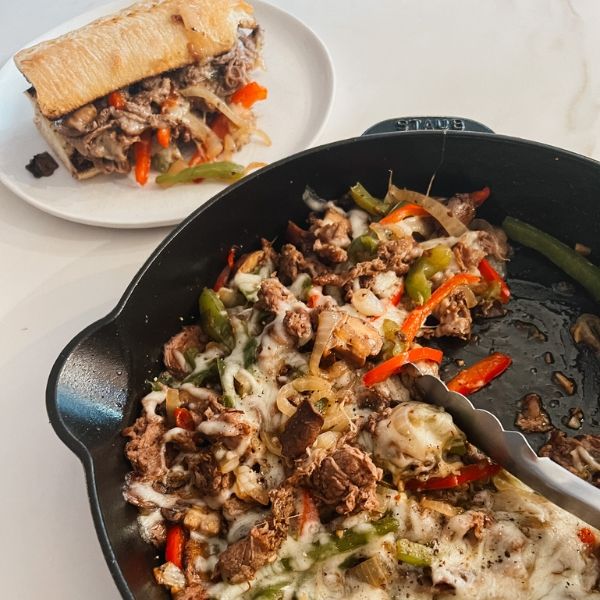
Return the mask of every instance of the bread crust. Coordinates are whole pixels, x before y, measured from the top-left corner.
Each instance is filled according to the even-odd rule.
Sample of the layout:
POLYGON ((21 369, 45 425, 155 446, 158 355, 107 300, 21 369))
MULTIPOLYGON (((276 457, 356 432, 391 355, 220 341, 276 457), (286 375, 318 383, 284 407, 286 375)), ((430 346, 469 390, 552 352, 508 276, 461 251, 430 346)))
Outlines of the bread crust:
POLYGON ((145 0, 115 14, 95 21, 81 28, 53 40, 46 41, 17 53, 14 58, 17 67, 34 87, 41 115, 49 119, 57 119, 89 102, 142 79, 226 52, 236 43, 238 26, 251 27, 255 25, 252 15, 252 7, 243 0, 145 0))

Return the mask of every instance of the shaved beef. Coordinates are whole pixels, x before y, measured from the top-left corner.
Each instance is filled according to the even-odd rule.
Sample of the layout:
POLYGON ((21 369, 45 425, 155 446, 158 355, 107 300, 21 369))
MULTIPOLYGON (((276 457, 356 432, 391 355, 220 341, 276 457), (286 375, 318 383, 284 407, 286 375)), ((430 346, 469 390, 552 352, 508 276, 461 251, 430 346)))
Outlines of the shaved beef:
POLYGON ((549 440, 540 450, 539 454, 550 458, 568 470, 600 488, 600 436, 587 435, 581 435, 574 437, 570 437, 560 430, 555 429, 551 432, 549 440))
POLYGON ((449 201, 447 206, 450 214, 466 225, 469 225, 474 218, 476 211, 476 207, 475 203, 471 198, 470 194, 466 193, 460 193, 454 195, 449 201))
POLYGON ((382 470, 376 467, 369 456, 356 447, 345 445, 323 459, 319 463, 310 475, 309 482, 316 498, 326 505, 334 506, 337 512, 341 514, 348 514, 362 510, 373 510, 379 505, 375 494, 377 481, 382 478, 382 470))
POLYGON ((422 251, 411 236, 399 239, 380 242, 377 249, 377 257, 371 260, 360 262, 350 269, 345 271, 336 273, 326 272, 313 277, 313 282, 317 285, 332 285, 344 288, 347 300, 352 297, 352 285, 355 279, 359 280, 360 287, 370 288, 374 283, 374 276, 378 273, 392 271, 399 276, 406 274, 412 262, 421 255, 422 251))
POLYGON ((434 316, 439 319, 439 325, 435 328, 433 336, 437 337, 457 337, 462 339, 466 339, 470 336, 472 323, 472 318, 467 299, 465 295, 465 291, 459 288, 454 293, 443 299, 433 312, 434 316))
POLYGON ((192 583, 191 585, 187 585, 182 591, 175 592, 173 595, 174 600, 206 600, 208 596, 204 586, 202 583, 192 583))
POLYGON ((162 420, 155 420, 149 421, 145 415, 138 418, 133 425, 123 430, 123 435, 130 439, 125 446, 125 454, 137 473, 149 478, 159 478, 164 474, 165 468, 162 455, 162 445, 163 439, 166 429, 162 420))
POLYGON ((315 239, 312 249, 320 258, 324 259, 326 263, 335 264, 344 262, 349 258, 345 249, 351 244, 351 225, 349 220, 339 212, 331 208, 326 210, 323 218, 321 219, 311 215, 310 219, 311 225, 309 229, 315 239))
POLYGON ((306 399, 298 406, 296 411, 287 422, 283 431, 279 437, 282 449, 282 454, 287 457, 293 459, 297 458, 305 452, 307 447, 311 446, 316 439, 323 425, 324 421, 323 417, 314 409, 310 400, 306 399))
POLYGON ((279 312, 282 304, 291 302, 295 300, 293 294, 283 286, 279 280, 275 278, 270 278, 262 280, 258 292, 258 301, 256 305, 259 308, 274 313, 279 312))
POLYGON ((232 472, 222 473, 214 455, 210 450, 203 450, 185 458, 186 467, 193 472, 193 482, 200 495, 211 496, 218 495, 221 491, 229 489, 235 480, 232 472))
POLYGON ((323 285, 316 282, 315 278, 319 275, 327 272, 326 267, 318 261, 311 258, 306 258, 293 244, 285 244, 281 250, 279 260, 279 267, 278 276, 286 283, 290 283, 294 281, 300 273, 307 273, 313 280, 316 285, 323 285))
POLYGON ((521 408, 516 418, 515 423, 520 429, 526 432, 545 432, 550 431, 553 427, 549 415, 543 408, 541 398, 538 394, 530 393, 525 396, 521 401, 521 408))
POLYGON ((302 252, 307 253, 311 252, 315 237, 311 232, 303 229, 293 222, 288 220, 288 223, 286 233, 286 239, 294 246, 301 249, 302 252))
POLYGON ((287 535, 289 518, 295 513, 295 505, 293 493, 290 488, 284 487, 272 491, 270 495, 272 502, 272 512, 269 518, 257 524, 252 528, 247 536, 229 545, 227 549, 220 555, 217 565, 217 569, 223 578, 231 583, 240 583, 252 579, 259 568, 276 560, 278 551, 287 535))
POLYGON ((192 370, 185 360, 184 354, 187 350, 194 349, 201 351, 205 348, 206 338, 198 325, 183 327, 182 331, 171 338, 163 347, 163 357, 164 363, 170 373, 177 378, 183 378, 192 370))
POLYGON ((286 330, 295 340, 299 346, 306 344, 311 338, 313 333, 310 314, 307 310, 295 309, 287 312, 284 318, 283 324, 286 330))

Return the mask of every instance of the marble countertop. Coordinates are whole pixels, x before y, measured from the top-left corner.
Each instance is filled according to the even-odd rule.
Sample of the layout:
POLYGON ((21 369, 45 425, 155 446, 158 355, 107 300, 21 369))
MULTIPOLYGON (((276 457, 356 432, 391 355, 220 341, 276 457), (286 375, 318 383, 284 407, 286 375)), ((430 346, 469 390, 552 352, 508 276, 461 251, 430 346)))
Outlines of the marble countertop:
MULTIPOLYGON (((600 37, 597 33, 600 5, 594 0, 427 0, 329 1, 277 0, 277 4, 309 24, 328 46, 334 62, 338 87, 332 113, 317 143, 354 136, 381 119, 408 115, 456 115, 481 121, 497 132, 545 142, 600 159, 600 37)), ((55 358, 72 336, 112 308, 133 275, 169 230, 109 230, 74 224, 40 213, 0 185, 0 273, 3 284, 0 294, 0 378, 4 387, 0 436, 3 476, 0 480, 2 547, 0 557, 4 597, 15 599, 105 600, 119 597, 99 548, 89 509, 82 467, 49 427, 44 398, 47 376, 55 358)), ((21 1, 0 6, 3 35, 0 44, 0 62, 7 61, 16 50, 55 25, 97 4, 97 0, 21 1)))

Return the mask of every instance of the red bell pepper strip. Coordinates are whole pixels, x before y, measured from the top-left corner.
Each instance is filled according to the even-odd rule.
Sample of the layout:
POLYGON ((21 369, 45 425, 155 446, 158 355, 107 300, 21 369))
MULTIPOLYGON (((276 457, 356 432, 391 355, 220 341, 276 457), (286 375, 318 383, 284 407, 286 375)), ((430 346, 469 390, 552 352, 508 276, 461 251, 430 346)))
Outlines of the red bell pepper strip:
POLYGON ((192 415, 188 409, 182 407, 178 407, 174 409, 174 418, 176 426, 187 430, 192 431, 195 429, 195 424, 192 415))
POLYGON ((401 301, 404 294, 404 283, 402 282, 399 287, 398 289, 390 298, 392 305, 397 306, 400 302, 401 301))
POLYGON ((452 379, 447 384, 449 389, 465 395, 475 393, 501 374, 511 365, 512 359, 507 355, 500 353, 493 353, 464 370, 460 372, 452 379))
POLYGON ((413 491, 448 489, 461 485, 493 476, 501 470, 500 466, 496 464, 487 462, 481 462, 462 467, 457 473, 443 477, 435 477, 422 481, 418 479, 411 479, 405 482, 405 489, 413 491))
POLYGON ((477 283, 481 278, 467 273, 459 273, 445 282, 435 290, 427 301, 421 306, 413 310, 408 316, 402 325, 401 330, 407 345, 411 344, 425 321, 439 303, 454 291, 458 287, 462 285, 477 283))
POLYGON ((486 186, 480 190, 476 191, 470 193, 469 196, 478 207, 489 198, 491 192, 490 187, 486 186))
POLYGON ((592 531, 588 528, 581 528, 578 532, 578 536, 581 542, 586 545, 590 546, 594 546, 596 543, 596 537, 592 531))
POLYGON ((433 361, 439 364, 442 360, 443 354, 440 350, 426 347, 412 348, 407 352, 403 352, 381 363, 372 369, 366 372, 363 377, 363 382, 367 387, 381 382, 393 375, 402 367, 407 364, 424 360, 428 360, 433 361))
POLYGON ((151 130, 146 130, 141 136, 140 141, 135 143, 134 147, 135 163, 135 177, 137 182, 141 185, 145 185, 148 179, 151 165, 151 130))
POLYGON ((432 215, 423 208, 415 204, 406 204, 391 212, 379 221, 380 224, 385 225, 396 223, 401 221, 406 218, 414 216, 421 216, 428 217, 432 215))
POLYGON ((123 95, 120 91, 112 91, 108 96, 108 104, 113 107, 117 109, 122 110, 125 106, 125 99, 123 95))
POLYGON ((231 98, 231 103, 240 104, 246 108, 250 108, 255 102, 266 99, 268 94, 268 89, 255 82, 250 82, 236 91, 231 98))
POLYGON ((482 276, 486 281, 499 284, 500 288, 500 299, 502 303, 507 303, 510 299, 511 293, 505 281, 485 258, 479 263, 478 268, 482 276))
POLYGON ((162 127, 157 129, 157 140, 160 145, 164 148, 168 148, 170 143, 171 132, 169 127, 162 127))
POLYGON ((300 535, 304 534, 308 526, 312 523, 319 521, 319 514, 315 503, 309 491, 303 488, 302 493, 302 507, 300 517, 299 531, 300 535))
POLYGON ((217 278, 213 287, 213 291, 218 292, 221 288, 225 286, 234 267, 235 263, 235 259, 236 247, 232 246, 228 252, 227 261, 226 265, 217 278))
POLYGON ((166 561, 171 562, 181 569, 183 568, 183 558, 185 543, 185 532, 183 528, 180 524, 172 524, 167 531, 165 554, 166 561))

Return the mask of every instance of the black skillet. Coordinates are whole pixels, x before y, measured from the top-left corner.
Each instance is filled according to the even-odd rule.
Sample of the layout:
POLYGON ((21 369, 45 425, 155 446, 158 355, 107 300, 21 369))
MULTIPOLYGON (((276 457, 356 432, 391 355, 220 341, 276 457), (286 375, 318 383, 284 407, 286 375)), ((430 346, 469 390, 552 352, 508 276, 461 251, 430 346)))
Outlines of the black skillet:
MULTIPOLYGON (((85 329, 61 352, 51 372, 47 388, 47 410, 56 433, 83 462, 95 526, 109 568, 124 599, 165 600, 169 594, 152 582, 152 568, 158 564, 155 550, 140 539, 136 523, 137 509, 124 503, 120 490, 129 466, 124 457, 121 430, 133 421, 140 410, 139 399, 148 390, 145 381, 161 371, 161 349, 164 341, 197 316, 197 296, 203 286, 212 283, 223 266, 228 248, 236 243, 246 249, 256 248, 260 237, 274 239, 283 232, 288 219, 302 223, 308 212, 300 197, 307 184, 323 197, 338 198, 359 180, 374 194, 383 196, 391 169, 396 184, 424 192, 435 171, 432 194, 443 196, 489 185, 493 193, 478 215, 498 224, 506 214, 528 221, 573 246, 577 241, 592 248, 592 258, 600 263, 600 163, 578 155, 533 142, 493 134, 481 124, 454 118, 418 118, 387 121, 368 130, 369 135, 317 147, 280 161, 231 186, 196 211, 163 241, 132 281, 113 312, 85 329)), ((515 361, 508 373, 471 398, 476 406, 492 410, 509 430, 513 427, 519 399, 529 392, 539 392, 554 424, 573 434, 563 423, 570 407, 581 406, 586 417, 580 432, 600 433, 598 405, 600 394, 600 366, 589 349, 575 347, 568 330, 578 313, 598 310, 587 295, 553 266, 530 250, 518 248, 508 267, 512 298, 506 318, 477 323, 471 344, 445 344, 446 356, 471 363, 493 350, 509 353, 515 361), (572 397, 551 380, 555 370, 575 380, 577 391, 572 397), (551 353, 554 362, 548 365, 546 353, 551 353)), ((539 448, 546 436, 539 434, 528 436, 533 448, 539 448)), ((444 379, 458 369, 452 359, 443 368, 444 379)))

